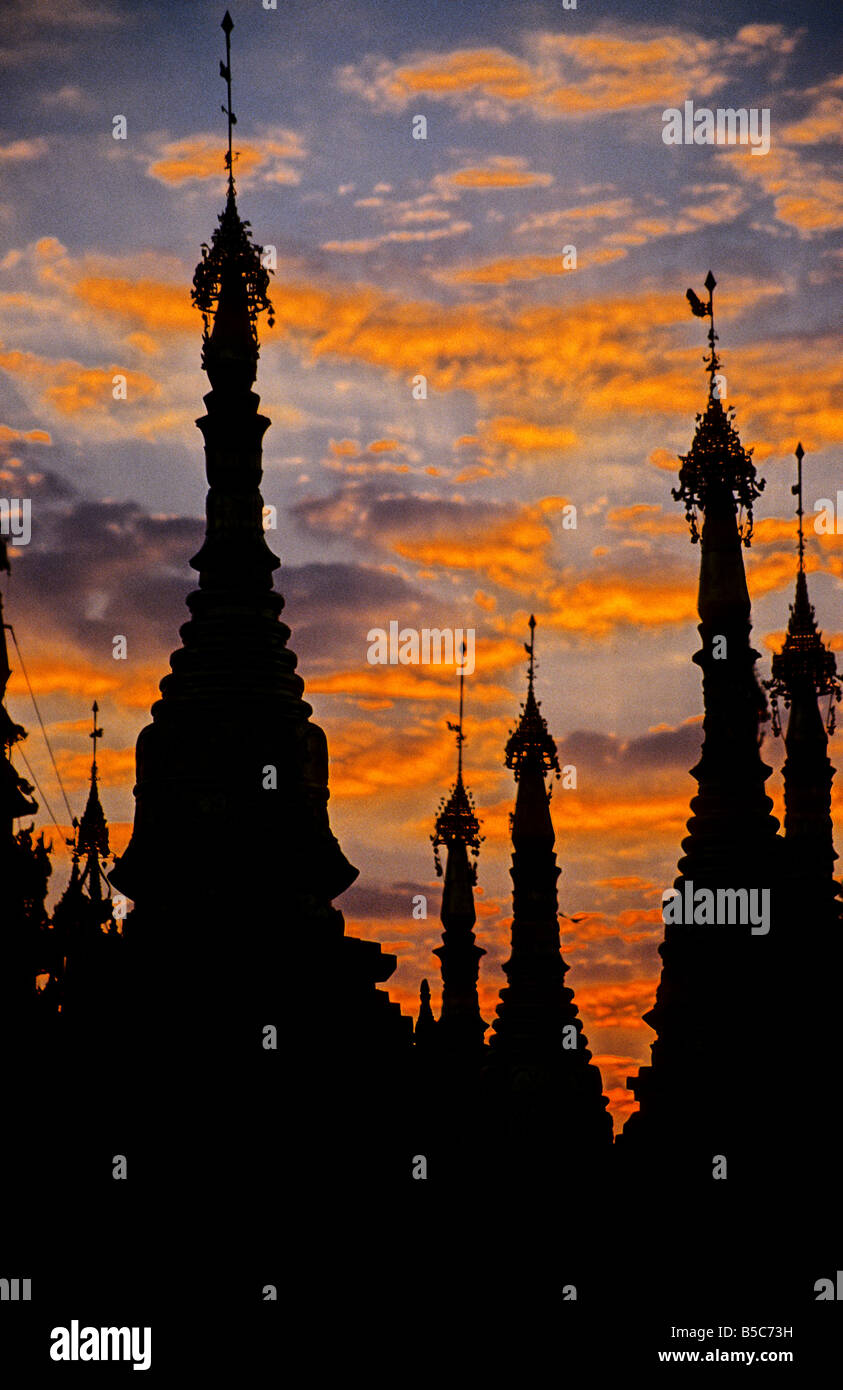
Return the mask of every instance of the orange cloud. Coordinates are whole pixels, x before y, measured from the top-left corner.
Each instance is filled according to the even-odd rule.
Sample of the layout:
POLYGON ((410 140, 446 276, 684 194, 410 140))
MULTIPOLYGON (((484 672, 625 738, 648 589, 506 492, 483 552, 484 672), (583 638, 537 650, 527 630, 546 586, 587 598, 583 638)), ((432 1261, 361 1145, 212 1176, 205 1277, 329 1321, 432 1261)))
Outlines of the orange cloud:
POLYGON ((518 108, 544 118, 596 116, 653 104, 662 107, 681 101, 690 89, 707 96, 727 80, 718 63, 722 45, 691 35, 641 29, 637 35, 618 29, 578 37, 544 32, 530 37, 531 58, 525 60, 499 48, 459 50, 448 54, 430 54, 405 63, 368 59, 358 66, 350 65, 340 71, 341 86, 383 109, 401 110, 420 96, 447 101, 466 114, 505 121, 518 108))
MULTIPOLYGON (((93 665, 85 658, 67 649, 63 652, 54 647, 48 654, 27 654, 26 665, 32 687, 37 695, 63 694, 74 697, 84 697, 87 704, 92 699, 110 695, 116 704, 129 709, 149 709, 158 695, 158 686, 162 673, 161 662, 143 666, 133 663, 111 663, 114 667, 126 665, 127 671, 110 674, 107 667, 93 665)), ((14 669, 9 685, 10 694, 26 696, 26 686, 21 674, 14 669)))
POLYGON ((680 513, 666 513, 660 504, 647 504, 641 503, 610 509, 606 515, 607 524, 614 528, 627 530, 633 533, 655 535, 671 534, 684 535, 688 529, 684 516, 680 513))
MULTIPOLYGON (((185 183, 208 180, 220 181, 222 165, 222 142, 218 135, 202 133, 160 144, 147 163, 147 175, 171 186, 180 186, 185 183)), ((279 130, 265 137, 237 142, 235 172, 241 185, 257 172, 265 183, 298 184, 302 175, 286 161, 302 159, 307 154, 295 132, 279 130)))
POLYGON ((458 536, 450 529, 437 535, 414 536, 410 539, 393 537, 390 544, 396 553, 427 566, 482 573, 491 583, 520 592, 537 584, 543 567, 547 571, 547 551, 555 539, 548 518, 568 505, 563 498, 549 497, 514 511, 508 509, 497 522, 485 517, 473 524, 466 520, 458 536))
MULTIPOLYGON (((135 751, 134 746, 120 750, 107 747, 97 749, 97 767, 101 786, 124 787, 133 780, 135 771, 135 751)), ((86 787, 90 780, 91 757, 89 752, 75 753, 59 749, 57 756, 57 764, 63 780, 68 789, 86 787)))
POLYGON ((829 95, 814 104, 808 115, 801 120, 784 127, 781 133, 781 138, 791 144, 813 144, 827 142, 839 143, 843 137, 843 101, 838 97, 829 95))
POLYGON ((457 187, 475 190, 497 190, 509 188, 522 188, 532 186, 547 187, 555 181, 552 174, 533 172, 525 167, 526 161, 517 158, 500 156, 491 159, 486 166, 460 168, 440 178, 443 183, 457 187))
POLYGON ((188 288, 182 284, 172 284, 146 279, 133 280, 103 276, 85 275, 75 280, 72 287, 74 295, 97 311, 138 324, 145 329, 165 332, 190 332, 196 335, 201 329, 201 319, 191 303, 188 288))
MULTIPOLYGON (((617 417, 618 408, 637 414, 680 414, 685 427, 700 405, 703 381, 688 368, 698 352, 665 346, 686 328, 677 309, 677 293, 642 286, 638 292, 580 300, 565 310, 554 304, 507 305, 496 303, 446 305, 402 298, 370 286, 339 287, 289 281, 273 287, 277 328, 262 328, 262 339, 284 341, 312 359, 323 356, 362 363, 410 378, 423 368, 434 390, 471 390, 501 418, 514 414, 513 405, 546 413, 552 400, 553 415, 535 423, 552 427, 563 407, 570 422, 617 417)), ((737 382, 741 385, 740 425, 747 442, 756 442, 756 458, 779 447, 782 438, 802 436, 816 449, 843 439, 843 409, 838 405, 834 340, 781 338, 727 351, 725 362, 730 402, 737 382)), ((158 333, 197 332, 196 318, 183 287, 100 276, 83 276, 73 286, 73 293, 92 307, 135 328, 158 333)), ((783 292, 777 284, 738 279, 730 283, 719 312, 721 323, 783 292)), ((673 457, 657 451, 650 457, 672 470, 679 465, 673 457)))
POLYGON ((368 238, 326 241, 320 245, 322 250, 354 254, 364 254, 390 243, 409 243, 433 241, 460 235, 471 230, 472 223, 465 221, 454 221, 448 225, 416 231, 405 231, 393 230, 368 238))
POLYGON ((826 170, 820 162, 806 158, 804 152, 779 144, 770 150, 763 159, 742 157, 746 150, 739 146, 723 151, 717 158, 731 160, 730 169, 736 177, 760 185, 763 193, 772 197, 777 221, 796 229, 801 237, 808 239, 840 228, 843 224, 843 180, 826 170))
POLYGON ((45 139, 40 137, 15 140, 5 145, 0 145, 0 163, 12 163, 25 162, 43 157, 48 151, 48 145, 45 139))
POLYGON ((481 424, 484 446, 492 450, 499 446, 508 451, 511 457, 522 454, 554 452, 571 448, 578 442, 575 432, 564 426, 544 425, 531 421, 509 416, 495 418, 486 423, 481 424))
POLYGON ((110 411, 115 407, 125 406, 127 402, 115 402, 113 395, 113 376, 120 374, 128 378, 128 399, 157 397, 161 389, 153 379, 138 371, 129 371, 123 366, 88 368, 71 359, 52 360, 16 350, 0 353, 0 367, 30 384, 44 403, 50 405, 61 415, 76 416, 83 412, 110 411))
POLYGON ((37 429, 24 431, 0 424, 0 446, 6 443, 15 442, 24 442, 41 443, 47 445, 52 445, 52 438, 47 430, 37 429))
MULTIPOLYGON (((517 257, 506 257, 474 266, 451 269, 437 273, 436 278, 447 283, 462 284, 505 284, 522 280, 526 281, 571 273, 572 262, 567 255, 554 255, 550 256, 532 255, 517 257)), ((605 263, 624 257, 626 253, 623 249, 599 248, 589 252, 585 258, 577 263, 581 269, 593 264, 605 263)))
POLYGON ((556 629, 574 632, 588 632, 595 636, 605 635, 617 626, 644 628, 667 626, 696 621, 696 575, 686 566, 662 564, 659 575, 632 575, 618 567, 600 571, 590 576, 554 584, 542 596, 542 601, 548 608, 546 623, 556 629))

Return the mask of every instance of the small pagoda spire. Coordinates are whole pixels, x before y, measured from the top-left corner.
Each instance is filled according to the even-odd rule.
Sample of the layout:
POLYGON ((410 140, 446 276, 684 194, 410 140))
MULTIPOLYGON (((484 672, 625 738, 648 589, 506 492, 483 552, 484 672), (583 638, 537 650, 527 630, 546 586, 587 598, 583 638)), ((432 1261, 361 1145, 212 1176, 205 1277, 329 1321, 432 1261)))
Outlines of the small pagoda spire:
POLYGON ((835 770, 828 757, 828 735, 834 732, 836 705, 841 700, 841 683, 834 654, 824 642, 810 601, 804 559, 802 468, 804 452, 800 442, 796 448, 797 480, 791 491, 797 498, 798 538, 798 563, 795 592, 783 648, 772 657, 772 678, 765 683, 771 697, 774 734, 782 734, 779 701, 789 713, 785 738, 787 753, 783 769, 785 800, 785 831, 792 873, 800 903, 820 900, 827 910, 834 899, 833 913, 837 916, 839 887, 833 878, 834 851, 831 812, 831 788, 835 770), (821 715, 818 702, 828 698, 824 720, 821 715))
POLYGON ((804 450, 799 442, 795 452, 798 467, 797 482, 790 491, 797 497, 798 539, 797 543, 798 563, 794 602, 791 606, 787 632, 783 649, 772 659, 772 679, 764 684, 770 692, 773 711, 773 731, 778 736, 782 732, 778 703, 780 699, 788 710, 795 695, 804 688, 812 687, 814 699, 829 698, 824 725, 827 733, 832 734, 835 728, 835 705, 841 700, 841 683, 837 672, 835 654, 826 646, 817 627, 814 609, 810 602, 804 561, 803 498, 802 465, 804 450))
POLYGON ((443 871, 439 850, 444 844, 449 850, 460 841, 471 856, 471 881, 476 883, 476 862, 483 837, 479 835, 480 825, 475 813, 473 800, 463 781, 463 747, 465 740, 463 724, 464 702, 464 665, 466 649, 463 643, 459 679, 459 715, 457 724, 447 720, 447 726, 455 735, 457 751, 457 776, 448 799, 442 798, 436 817, 434 832, 431 838, 437 875, 441 878, 443 871))
POLYGON ((442 876, 443 870, 439 850, 444 845, 447 849, 447 865, 445 869, 441 911, 442 945, 432 952, 440 958, 443 986, 441 1015, 437 1026, 439 1043, 448 1054, 468 1057, 482 1045, 486 1025, 480 1014, 477 985, 480 959, 487 953, 476 942, 474 932, 476 917, 474 894, 479 849, 483 839, 471 795, 463 781, 465 647, 463 644, 459 678, 459 715, 457 724, 447 721, 447 726, 455 735, 457 751, 457 776, 449 797, 440 801, 432 842, 437 875, 442 876))
POLYGON ((547 771, 553 771, 558 779, 560 772, 556 744, 549 732, 534 691, 535 669, 535 640, 536 618, 531 614, 529 619, 530 639, 523 647, 529 658, 527 698, 521 708, 521 715, 517 726, 511 733, 506 746, 505 765, 512 770, 516 781, 520 781, 522 774, 525 770, 541 771, 542 781, 547 771))
POLYGON ((105 867, 111 853, 107 823, 99 795, 97 745, 104 732, 98 723, 99 706, 95 699, 92 706, 92 725, 89 737, 93 743, 89 791, 84 811, 78 822, 74 819, 74 836, 68 843, 72 851, 71 877, 52 915, 57 964, 51 984, 52 993, 60 1002, 61 1010, 72 1022, 74 1029, 96 1035, 109 1009, 118 1012, 124 986, 123 973, 126 964, 124 932, 113 917, 111 893, 105 867))
MULTIPOLYGON (((79 859, 85 859, 85 866, 80 877, 80 886, 86 884, 91 901, 97 903, 103 903, 103 884, 107 884, 103 864, 110 852, 108 829, 98 790, 97 741, 103 737, 103 729, 97 726, 99 707, 95 699, 92 706, 92 730, 89 735, 93 743, 93 748, 88 799, 77 830, 75 852, 79 859)), ((106 916, 110 916, 110 905, 106 911, 106 916)))
POLYGON ((490 1047, 493 1074, 509 1100, 520 1108, 531 1132, 559 1131, 566 1136, 567 1153, 574 1162, 610 1146, 611 1128, 599 1071, 592 1061, 572 991, 563 983, 569 967, 561 955, 557 890, 558 869, 546 778, 549 772, 560 775, 557 749, 535 696, 535 617, 530 615, 530 641, 524 645, 529 658, 527 694, 519 720, 506 745, 505 765, 513 771, 517 786, 516 805, 512 820, 513 917, 510 959, 502 966, 508 982, 501 992, 490 1047))

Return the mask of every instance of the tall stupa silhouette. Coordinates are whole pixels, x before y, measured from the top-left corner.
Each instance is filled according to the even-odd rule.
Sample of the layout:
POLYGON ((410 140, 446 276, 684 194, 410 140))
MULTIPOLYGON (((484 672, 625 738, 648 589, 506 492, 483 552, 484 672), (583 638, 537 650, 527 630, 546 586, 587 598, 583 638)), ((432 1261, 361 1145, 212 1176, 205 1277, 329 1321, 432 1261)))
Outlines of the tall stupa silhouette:
MULTIPOLYGON (((269 425, 255 392, 261 314, 273 321, 267 269, 237 206, 232 143, 230 16, 225 14, 228 135, 226 202, 194 276, 192 298, 204 321, 202 364, 211 384, 198 425, 204 438, 207 485, 205 542, 190 562, 199 575, 198 587, 186 598, 190 613, 148 724, 137 738, 134 824, 130 842, 109 877, 114 887, 135 903, 128 922, 133 956, 134 1024, 142 1054, 159 1062, 156 1078, 139 1062, 140 1082, 154 1111, 163 1105, 177 1131, 206 1133, 210 1162, 220 1180, 235 1159, 247 1171, 237 1130, 259 1116, 270 1138, 281 1105, 299 1137, 293 1151, 307 1167, 312 1152, 324 1152, 317 1135, 343 1125, 337 1105, 351 1106, 356 1084, 384 1105, 393 1059, 409 1046, 412 1024, 377 986, 393 973, 396 959, 372 942, 346 935, 342 914, 332 903, 358 876, 332 833, 328 813, 328 755, 325 734, 312 718, 272 575, 281 563, 266 541, 262 487, 262 438, 269 425)), ((162 1172, 167 1160, 159 1145, 147 1161, 162 1172)))

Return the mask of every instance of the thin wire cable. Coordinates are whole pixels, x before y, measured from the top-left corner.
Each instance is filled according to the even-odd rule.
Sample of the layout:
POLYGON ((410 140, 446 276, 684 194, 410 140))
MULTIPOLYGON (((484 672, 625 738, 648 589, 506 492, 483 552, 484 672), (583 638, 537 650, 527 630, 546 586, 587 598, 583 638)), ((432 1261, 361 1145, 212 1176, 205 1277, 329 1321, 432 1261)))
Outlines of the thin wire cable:
MULTIPOLYGON (((68 814, 71 825, 73 824, 74 814, 71 807, 61 778, 46 730, 25 665, 16 636, 12 625, 7 624, 7 629, 11 634, 21 667, 36 713, 57 780, 68 814)), ((44 799, 46 805, 46 797, 44 799)))

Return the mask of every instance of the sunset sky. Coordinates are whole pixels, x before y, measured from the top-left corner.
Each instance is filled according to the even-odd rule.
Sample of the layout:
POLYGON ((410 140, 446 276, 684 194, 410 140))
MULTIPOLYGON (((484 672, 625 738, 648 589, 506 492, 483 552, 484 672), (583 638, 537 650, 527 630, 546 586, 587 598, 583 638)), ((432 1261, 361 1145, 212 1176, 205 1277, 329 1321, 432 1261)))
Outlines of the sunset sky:
MULTIPOLYGON (((632 1104, 623 1087, 654 1036, 642 1021, 658 979, 661 893, 675 877, 702 720, 694 608, 699 555, 670 491, 706 397, 705 330, 683 298, 712 269, 727 399, 766 482, 747 565, 763 677, 786 622, 795 569, 794 445, 805 446, 806 509, 837 492, 843 459, 838 337, 843 188, 838 168, 843 88, 828 5, 767 3, 528 3, 467 0, 231 3, 238 202, 259 243, 277 248, 274 330, 263 324, 257 389, 273 424, 264 441, 264 500, 278 509, 277 576, 308 696, 330 742, 332 826, 361 877, 340 902, 352 931, 376 937, 400 959, 390 992, 414 1013, 422 975, 438 1000, 439 889, 429 841, 438 800, 454 778, 454 670, 366 664, 370 627, 475 627, 478 668, 466 683, 466 776, 483 822, 478 901, 483 1017, 492 1021, 510 927, 508 820, 514 793, 502 750, 524 694, 527 615, 537 614, 537 691, 563 763, 577 766, 578 789, 553 791, 559 864, 564 958, 618 1124, 632 1104), (662 111, 683 104, 770 109, 771 148, 664 145, 662 111), (428 921, 411 918, 415 893, 429 895, 428 921), (428 377, 428 400, 412 398, 416 373, 428 377), (416 114, 428 119, 427 141, 411 138, 416 114), (562 529, 564 505, 577 507, 577 529, 562 529), (577 269, 562 266, 567 245, 576 246, 577 269)), ((133 815, 134 746, 178 638, 203 522, 201 319, 189 302, 191 274, 224 202, 223 3, 4 0, 0 55, 0 496, 32 498, 32 542, 15 550, 3 593, 77 814, 86 797, 91 700, 101 704, 103 800, 119 852, 133 815), (128 636, 128 661, 112 660, 113 635, 128 636), (112 399, 114 374, 127 375, 128 400, 112 399), (127 118, 127 139, 111 138, 116 114, 127 118)), ((817 536, 809 520, 810 593, 826 636, 843 648, 841 536, 817 536)), ((19 668, 13 673, 8 706, 31 733, 25 751, 62 826, 68 821, 19 668)), ((782 749, 767 737, 766 757, 778 770, 782 749)))

